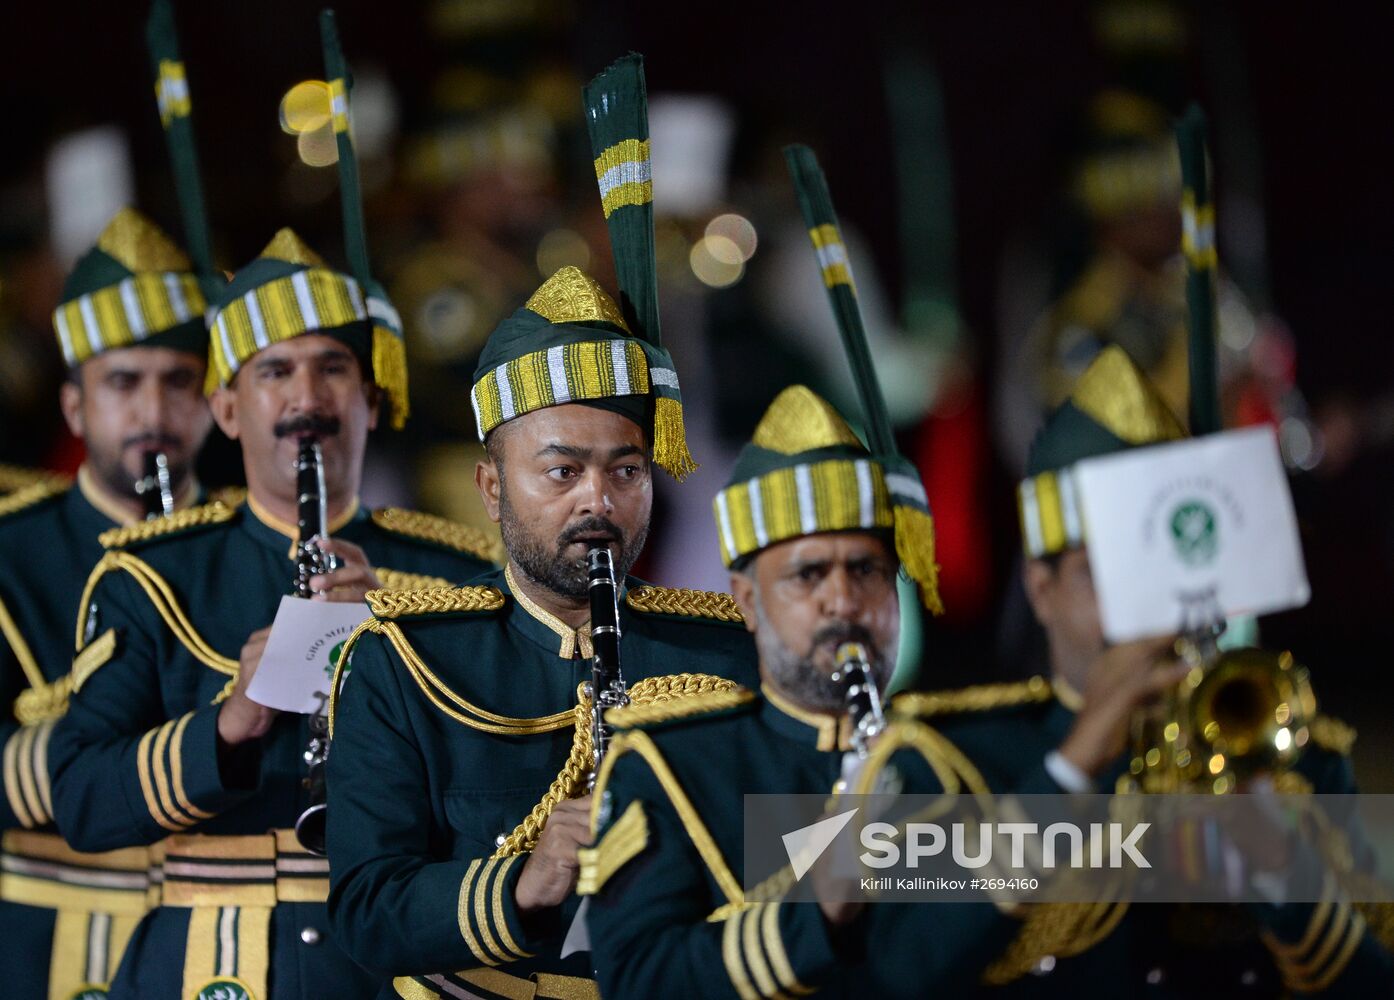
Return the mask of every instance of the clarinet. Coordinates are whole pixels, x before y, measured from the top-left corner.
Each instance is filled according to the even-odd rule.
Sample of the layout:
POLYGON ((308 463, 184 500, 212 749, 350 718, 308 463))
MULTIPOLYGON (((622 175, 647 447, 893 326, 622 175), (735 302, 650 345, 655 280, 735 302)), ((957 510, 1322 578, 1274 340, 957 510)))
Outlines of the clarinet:
MULTIPOLYGON (((294 596, 311 598, 310 578, 337 569, 337 559, 323 552, 321 544, 327 537, 327 505, 321 449, 318 441, 305 437, 300 443, 295 466, 297 477, 299 539, 297 543, 295 576, 292 585, 294 596)), ((319 707, 308 717, 309 739, 302 756, 308 770, 301 784, 307 790, 310 803, 300 815, 295 824, 297 839, 308 852, 321 856, 325 855, 325 826, 326 802, 325 769, 329 748, 327 697, 321 696, 319 707)))
POLYGON ((628 704, 628 698, 621 668, 619 650, 621 634, 618 613, 618 592, 612 555, 607 546, 596 546, 588 552, 588 583, 591 612, 592 678, 587 687, 591 700, 591 726, 593 749, 593 762, 589 784, 592 789, 613 732, 604 719, 606 710, 628 704))
POLYGON ((851 726, 850 740, 853 751, 859 759, 865 759, 869 753, 871 740, 887 727, 879 691, 873 678, 867 651, 861 643, 847 642, 839 646, 834 657, 835 671, 831 679, 836 683, 845 683, 844 695, 851 726))
POLYGON ((175 504, 167 456, 162 452, 146 452, 144 456, 144 475, 134 483, 135 491, 144 503, 147 521, 172 514, 175 504))

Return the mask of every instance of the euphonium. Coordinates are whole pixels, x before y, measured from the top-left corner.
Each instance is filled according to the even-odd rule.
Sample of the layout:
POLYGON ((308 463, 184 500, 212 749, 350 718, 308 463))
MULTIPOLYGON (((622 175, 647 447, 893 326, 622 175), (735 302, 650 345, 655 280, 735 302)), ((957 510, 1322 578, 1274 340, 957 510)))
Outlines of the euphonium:
POLYGON ((1315 701, 1306 668, 1296 664, 1290 652, 1277 653, 1253 647, 1221 651, 1216 644, 1217 629, 1185 634, 1176 644, 1178 655, 1192 668, 1185 678, 1155 706, 1136 715, 1134 721, 1134 754, 1122 786, 1147 792, 1225 793, 1234 790, 1238 783, 1256 775, 1287 770, 1295 763, 1309 739, 1308 723, 1315 713, 1315 701))

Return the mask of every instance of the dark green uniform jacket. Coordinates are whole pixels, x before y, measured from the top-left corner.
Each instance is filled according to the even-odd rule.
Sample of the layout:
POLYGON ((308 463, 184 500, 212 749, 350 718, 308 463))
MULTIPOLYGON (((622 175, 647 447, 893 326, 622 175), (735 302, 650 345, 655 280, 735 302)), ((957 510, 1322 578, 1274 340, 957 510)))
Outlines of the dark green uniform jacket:
MULTIPOLYGON (((536 830, 536 808, 565 767, 571 778, 565 791, 584 794, 589 761, 577 748, 578 685, 590 677, 588 629, 579 634, 516 592, 505 571, 473 581, 473 586, 393 608, 378 604, 377 629, 359 637, 336 708, 329 766, 329 853, 332 867, 331 918, 336 936, 353 957, 385 979, 383 997, 594 995, 589 953, 558 957, 578 904, 576 899, 536 920, 522 921, 514 905, 514 890, 536 830)), ((654 687, 664 675, 712 675, 747 686, 756 682, 755 647, 728 595, 652 588, 630 578, 620 610, 622 670, 632 693, 654 687)))
MULTIPOLYGON (((90 640, 74 662, 70 706, 49 744, 55 819, 72 847, 92 851, 151 845, 159 873, 162 904, 139 924, 111 989, 113 998, 189 997, 213 982, 231 982, 253 997, 362 996, 368 991, 366 978, 327 937, 324 908, 326 864, 302 851, 286 833, 307 803, 302 755, 307 742, 307 717, 282 713, 264 738, 219 759, 217 737, 218 701, 234 680, 240 651, 250 633, 269 625, 293 577, 292 539, 243 505, 234 509, 209 505, 126 530, 94 570, 83 620, 90 640)), ((450 523, 405 511, 357 511, 330 533, 363 548, 380 577, 419 584, 423 574, 437 582, 465 580, 485 567, 477 538, 450 523)))
MULTIPOLYGON (((1394 961, 1359 915, 1360 907, 1304 903, 1280 907, 1140 904, 1118 909, 1103 907, 1086 918, 1083 908, 1047 905, 1022 908, 1028 925, 992 967, 980 994, 991 997, 1084 997, 1126 995, 1165 997, 1287 995, 1298 982, 1322 986, 1322 996, 1388 996, 1394 989, 1394 961), (1309 940, 1300 957, 1312 968, 1290 984, 1259 937, 1261 931, 1290 946, 1309 940)), ((897 708, 912 706, 971 759, 995 793, 1058 794, 1064 791, 1045 770, 1044 758, 1061 745, 1075 718, 1042 677, 1030 681, 907 697, 897 708)), ((1347 753, 1353 733, 1337 720, 1319 716, 1311 725, 1313 741, 1295 766, 1294 784, 1321 793, 1354 793, 1356 789, 1347 753)), ((1096 782, 1102 792, 1112 788, 1124 765, 1123 761, 1096 782)), ((1369 861, 1368 855, 1356 837, 1357 865, 1369 861)))
MULTIPOLYGON (((979 969, 1002 944, 1005 920, 990 903, 934 907, 938 918, 931 929, 891 955, 880 944, 909 914, 902 904, 871 905, 848 926, 831 933, 817 904, 781 901, 775 887, 772 901, 743 905, 745 794, 830 794, 840 776, 846 741, 832 717, 804 712, 766 691, 762 697, 709 696, 684 713, 664 718, 663 706, 632 716, 633 727, 616 740, 613 765, 601 790, 605 796, 594 852, 583 867, 582 888, 594 894, 588 922, 602 993, 608 1000, 655 997, 736 998, 815 995, 833 997, 922 996, 928 983, 950 995, 959 975, 979 969), (908 968, 923 975, 905 977, 908 968)), ((903 755, 895 760, 905 791, 932 795, 943 789, 927 770, 903 755)))

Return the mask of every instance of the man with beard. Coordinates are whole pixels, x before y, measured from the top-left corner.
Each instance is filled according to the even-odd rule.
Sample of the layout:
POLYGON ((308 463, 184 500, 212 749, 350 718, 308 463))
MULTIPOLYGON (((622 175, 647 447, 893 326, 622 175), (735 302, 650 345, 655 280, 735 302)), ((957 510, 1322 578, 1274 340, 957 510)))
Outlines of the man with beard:
POLYGON ((201 290, 188 258, 149 220, 129 207, 118 213, 68 278, 54 321, 70 374, 60 391, 61 409, 71 432, 84 442, 86 457, 71 488, 57 476, 25 486, 0 502, 0 702, 4 707, 4 798, 0 805, 6 875, 0 886, 0 936, 7 944, 0 967, 9 997, 43 998, 52 990, 67 997, 88 983, 106 984, 144 904, 144 857, 122 852, 79 856, 53 831, 47 758, 53 726, 67 704, 66 680, 73 659, 73 626, 87 574, 104 553, 98 535, 145 519, 147 499, 136 490, 150 452, 166 455, 173 506, 180 511, 203 498, 191 466, 212 424, 202 393, 207 345, 201 290), (130 882, 133 891, 110 890, 102 899, 78 896, 112 878, 130 882), (54 938, 75 943, 79 955, 53 949, 54 938), (93 921, 102 928, 99 947, 90 947, 93 921))
MULTIPOLYGON (((310 732, 309 718, 269 710, 246 697, 279 603, 295 582, 298 503, 296 460, 302 439, 320 443, 329 540, 320 546, 339 566, 309 579, 316 599, 359 603, 366 591, 387 584, 420 585, 467 579, 488 566, 483 540, 457 525, 407 511, 363 509, 358 500, 366 439, 384 409, 398 426, 406 414, 406 371, 394 312, 362 269, 353 277, 330 268, 290 230, 281 230, 258 258, 235 275, 211 314, 211 408, 220 428, 241 446, 248 486, 245 505, 210 505, 111 534, 85 591, 69 710, 49 745, 56 819, 73 846, 87 851, 151 846, 161 900, 137 927, 109 992, 112 998, 354 997, 370 991, 365 975, 327 937, 328 863, 300 846, 291 827, 310 802, 302 757, 310 732)), ((347 130, 340 130, 340 166, 346 218, 359 220, 347 130)), ((361 228, 351 222, 346 233, 350 259, 361 266, 367 259, 361 228)), ((343 93, 341 64, 330 84, 343 93)))
POLYGON ((376 617, 357 632, 351 669, 333 713, 328 844, 332 865, 331 918, 349 954, 384 977, 383 996, 595 996, 588 954, 561 955, 576 912, 577 849, 589 841, 587 784, 593 764, 588 699, 577 690, 592 674, 587 552, 602 545, 612 553, 619 592, 620 661, 631 699, 664 698, 755 682, 755 654, 729 595, 651 587, 628 575, 649 532, 654 464, 680 476, 689 468, 673 364, 658 339, 644 91, 638 57, 630 57, 597 78, 587 90, 597 165, 626 311, 576 267, 560 270, 493 332, 480 361, 472 396, 488 459, 477 468, 476 483, 490 517, 500 523, 507 552, 506 569, 463 588, 404 595, 368 595, 376 617))
MULTIPOLYGON (((593 894, 588 923, 602 995, 616 997, 888 996, 884 962, 903 964, 905 957, 876 954, 877 921, 895 918, 886 908, 837 901, 788 902, 776 887, 767 901, 748 904, 742 888, 760 877, 744 869, 743 804, 746 794, 829 794, 838 789, 851 736, 846 680, 834 677, 836 651, 845 642, 859 642, 867 651, 875 685, 884 692, 894 664, 899 632, 897 522, 885 461, 873 457, 832 407, 802 385, 782 391, 767 411, 715 504, 724 560, 731 570, 732 593, 759 651, 760 690, 717 693, 676 703, 611 710, 606 718, 619 729, 596 784, 596 847, 583 852, 580 892, 593 894)), ((946 981, 959 969, 976 969, 990 951, 1001 919, 990 903, 957 906, 954 919, 918 944, 917 969, 946 981)), ((942 788, 918 768, 903 790, 932 795, 942 788)))

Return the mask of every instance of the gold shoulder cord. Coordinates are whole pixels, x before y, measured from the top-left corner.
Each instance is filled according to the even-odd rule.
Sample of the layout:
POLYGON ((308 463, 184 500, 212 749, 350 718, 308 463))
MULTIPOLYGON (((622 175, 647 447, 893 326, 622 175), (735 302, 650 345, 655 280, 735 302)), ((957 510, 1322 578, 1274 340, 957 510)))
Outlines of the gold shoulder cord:
POLYGON ((69 477, 44 469, 35 469, 0 463, 0 493, 12 493, 35 485, 44 484, 57 487, 58 493, 72 484, 69 477))
POLYGON ((60 477, 49 478, 18 488, 7 496, 0 497, 0 517, 22 510, 63 492, 71 485, 60 477))
POLYGON ((641 612, 708 618, 725 622, 739 623, 745 621, 732 596, 726 593, 684 589, 675 589, 652 586, 643 586, 630 589, 626 595, 626 603, 631 609, 641 612))
POLYGON ((1052 687, 1044 677, 1035 676, 1027 680, 1000 684, 977 685, 955 690, 906 693, 893 700, 892 709, 896 714, 917 716, 921 718, 953 713, 979 712, 1028 704, 1044 703, 1052 698, 1052 687))
POLYGON ((155 609, 179 642, 198 660, 206 666, 230 677, 229 682, 215 699, 214 703, 222 702, 231 692, 239 670, 239 660, 223 656, 211 647, 194 628, 169 585, 148 563, 127 552, 113 550, 107 552, 94 568, 85 585, 79 605, 80 611, 76 625, 75 648, 80 654, 84 644, 85 622, 95 587, 104 574, 118 570, 128 572, 149 597, 155 609))
POLYGON ((374 524, 389 532, 445 546, 495 564, 500 562, 500 545, 475 528, 436 516, 400 508, 383 508, 372 512, 371 517, 374 524))
POLYGON ((136 541, 142 541, 175 533, 194 527, 225 522, 233 518, 236 509, 216 500, 209 503, 175 512, 167 516, 122 527, 109 529, 98 536, 99 541, 106 549, 117 549, 136 541))

